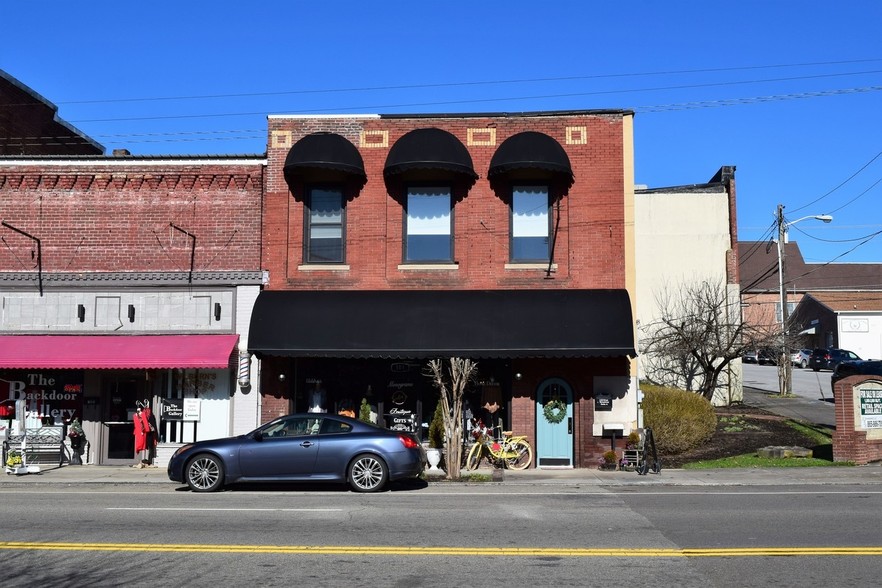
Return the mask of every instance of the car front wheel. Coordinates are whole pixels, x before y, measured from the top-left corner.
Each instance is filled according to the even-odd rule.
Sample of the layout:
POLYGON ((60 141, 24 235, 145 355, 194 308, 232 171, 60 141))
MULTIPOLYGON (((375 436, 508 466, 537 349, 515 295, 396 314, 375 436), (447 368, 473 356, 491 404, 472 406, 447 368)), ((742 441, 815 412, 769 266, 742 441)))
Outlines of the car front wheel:
POLYGON ((350 486, 357 492, 375 492, 380 490, 385 486, 388 479, 388 469, 385 463, 379 457, 369 454, 361 454, 356 457, 349 466, 348 479, 350 486))
POLYGON ((211 492, 219 490, 223 486, 224 469, 220 459, 215 456, 207 454, 203 454, 195 457, 188 462, 185 471, 185 478, 188 485, 194 492, 211 492))

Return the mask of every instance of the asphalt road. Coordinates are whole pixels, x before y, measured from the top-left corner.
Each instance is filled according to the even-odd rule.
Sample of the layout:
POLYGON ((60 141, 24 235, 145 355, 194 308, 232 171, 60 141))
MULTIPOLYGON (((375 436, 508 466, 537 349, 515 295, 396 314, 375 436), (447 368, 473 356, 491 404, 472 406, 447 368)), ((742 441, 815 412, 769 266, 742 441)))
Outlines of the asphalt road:
MULTIPOLYGON (((807 368, 805 369, 794 367, 792 371, 792 390, 795 395, 811 400, 832 401, 832 390, 830 384, 831 371, 824 370, 817 372, 807 368)), ((757 389, 778 393, 779 387, 778 370, 777 366, 749 364, 743 364, 743 371, 744 385, 757 389)))
POLYGON ((51 586, 370 586, 439 586, 501 584, 511 586, 730 586, 875 585, 882 572, 882 543, 878 531, 882 518, 882 491, 874 486, 656 487, 549 486, 417 485, 375 495, 361 495, 345 491, 249 488, 208 495, 181 491, 173 486, 72 486, 0 488, 0 547, 6 578, 51 586))

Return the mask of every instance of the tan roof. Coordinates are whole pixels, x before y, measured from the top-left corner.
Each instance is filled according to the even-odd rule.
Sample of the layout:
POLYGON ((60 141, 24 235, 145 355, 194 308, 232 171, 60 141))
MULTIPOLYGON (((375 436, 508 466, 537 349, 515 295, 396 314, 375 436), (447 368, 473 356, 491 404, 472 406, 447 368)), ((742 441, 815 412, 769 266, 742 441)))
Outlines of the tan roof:
POLYGON ((882 311, 882 292, 821 292, 813 291, 806 294, 835 312, 856 311, 882 311))

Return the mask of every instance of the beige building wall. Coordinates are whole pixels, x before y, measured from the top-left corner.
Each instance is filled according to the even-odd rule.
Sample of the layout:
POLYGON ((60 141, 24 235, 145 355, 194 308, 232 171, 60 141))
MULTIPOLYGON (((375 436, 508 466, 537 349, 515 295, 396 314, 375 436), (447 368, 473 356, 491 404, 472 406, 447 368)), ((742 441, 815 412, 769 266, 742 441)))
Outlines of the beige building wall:
MULTIPOLYGON (((682 286, 706 281, 717 284, 727 283, 727 261, 731 250, 729 196, 724 186, 711 185, 689 190, 638 190, 635 197, 636 283, 636 316, 638 323, 638 350, 640 346, 641 329, 655 322, 660 315, 658 297, 666 291, 675 292, 682 286)), ((727 379, 725 389, 718 392, 714 404, 723 405, 742 400, 740 359, 732 367, 727 379)), ((732 309, 739 310, 739 285, 727 284, 732 309)), ((644 374, 642 360, 638 360, 639 375, 644 374)))

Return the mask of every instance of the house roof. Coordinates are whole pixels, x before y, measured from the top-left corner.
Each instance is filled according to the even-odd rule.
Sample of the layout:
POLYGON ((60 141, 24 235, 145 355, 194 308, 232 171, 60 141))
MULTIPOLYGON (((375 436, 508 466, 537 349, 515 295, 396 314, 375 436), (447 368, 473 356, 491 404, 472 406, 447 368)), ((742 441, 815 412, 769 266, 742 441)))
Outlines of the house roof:
POLYGON ((882 291, 878 292, 861 292, 854 291, 850 292, 809 292, 805 295, 811 298, 835 312, 862 311, 882 311, 882 291))
MULTIPOLYGON (((882 263, 805 263, 797 242, 792 241, 784 244, 785 268, 785 286, 788 291, 795 292, 851 290, 882 291, 882 263)), ((777 246, 771 242, 739 241, 738 246, 741 292, 779 292, 777 246)))

